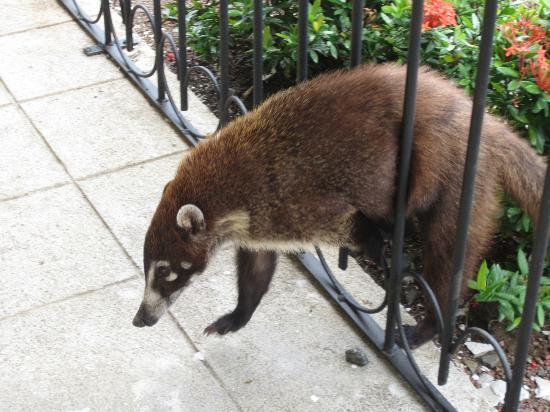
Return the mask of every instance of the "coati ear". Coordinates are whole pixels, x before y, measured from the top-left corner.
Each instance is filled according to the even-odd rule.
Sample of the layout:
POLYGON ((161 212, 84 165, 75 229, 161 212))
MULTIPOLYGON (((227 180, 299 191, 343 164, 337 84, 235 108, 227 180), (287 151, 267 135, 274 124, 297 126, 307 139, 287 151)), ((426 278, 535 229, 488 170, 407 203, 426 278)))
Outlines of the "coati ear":
POLYGON ((176 217, 176 221, 178 226, 191 234, 196 234, 205 229, 205 223, 204 216, 201 210, 196 206, 192 204, 186 204, 180 208, 178 212, 176 217))

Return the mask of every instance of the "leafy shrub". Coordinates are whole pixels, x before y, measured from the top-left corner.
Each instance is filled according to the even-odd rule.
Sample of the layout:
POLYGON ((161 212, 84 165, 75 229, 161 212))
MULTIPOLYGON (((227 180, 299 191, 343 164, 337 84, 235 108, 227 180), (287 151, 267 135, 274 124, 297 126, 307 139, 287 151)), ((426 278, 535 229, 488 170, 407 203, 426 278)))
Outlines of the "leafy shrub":
MULTIPOLYGON (((498 15, 490 85, 487 100, 490 110, 504 117, 526 136, 539 153, 547 152, 550 146, 550 125, 548 121, 550 97, 549 90, 541 87, 549 84, 548 73, 544 83, 543 74, 548 72, 544 43, 550 24, 550 0, 542 0, 541 6, 529 8, 511 0, 505 0, 500 3, 498 15), (514 22, 529 22, 543 38, 532 44, 532 49, 522 54, 514 52, 524 36, 516 30, 516 39, 510 29, 514 22), (525 70, 522 61, 534 62, 533 57, 538 58, 532 70, 525 70)), ((424 32, 422 44, 422 62, 440 71, 470 92, 473 88, 477 63, 482 7, 479 0, 453 0, 457 24, 433 28, 424 32)), ((348 64, 351 44, 351 2, 344 0, 326 0, 322 7, 321 0, 316 0, 310 5, 308 18, 309 32, 308 44, 311 74, 348 64)), ((362 47, 365 61, 374 62, 396 61, 404 62, 406 58, 411 10, 410 0, 367 1, 362 47)), ((296 71, 297 29, 298 2, 291 0, 280 0, 264 4, 265 30, 263 38, 265 73, 280 71, 290 78, 296 71)), ((218 0, 193 0, 188 12, 188 43, 198 55, 212 61, 217 59, 219 45, 218 0)), ((252 58, 253 0, 229 2, 230 47, 242 55, 252 58)), ((176 17, 176 7, 167 8, 169 15, 176 17)))
MULTIPOLYGON (((498 319, 500 322, 504 321, 508 324, 507 331, 511 330, 515 328, 520 324, 526 292, 528 272, 528 265, 526 257, 523 251, 519 248, 517 258, 518 271, 510 271, 502 269, 499 264, 494 264, 489 268, 484 260, 478 272, 476 280, 469 282, 469 287, 479 292, 473 298, 478 302, 498 302, 498 319)), ((536 315, 533 328, 538 331, 544 326, 545 318, 545 313, 550 312, 550 276, 543 276, 536 304, 536 315)))

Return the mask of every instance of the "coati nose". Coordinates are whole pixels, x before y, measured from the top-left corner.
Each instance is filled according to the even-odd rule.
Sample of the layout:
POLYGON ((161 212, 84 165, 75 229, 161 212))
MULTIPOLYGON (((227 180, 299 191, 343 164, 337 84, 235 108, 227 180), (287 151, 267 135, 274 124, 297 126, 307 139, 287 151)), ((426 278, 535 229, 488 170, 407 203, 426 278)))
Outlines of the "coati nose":
POLYGON ((158 319, 157 317, 152 316, 148 314, 143 305, 140 305, 140 307, 133 320, 132 324, 136 327, 142 328, 143 327, 148 326, 152 326, 157 323, 158 319))
POLYGON ((132 322, 133 326, 141 328, 146 326, 146 325, 141 317, 140 317, 137 313, 132 322))

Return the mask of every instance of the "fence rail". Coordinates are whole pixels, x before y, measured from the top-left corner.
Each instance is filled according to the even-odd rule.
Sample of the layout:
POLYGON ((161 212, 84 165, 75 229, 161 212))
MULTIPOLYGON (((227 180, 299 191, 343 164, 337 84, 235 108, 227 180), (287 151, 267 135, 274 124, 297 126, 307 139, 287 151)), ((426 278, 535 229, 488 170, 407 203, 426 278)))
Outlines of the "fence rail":
MULTIPOLYGON (((58 0, 74 17, 82 27, 121 68, 140 90, 174 125, 188 142, 194 145, 207 136, 200 133, 182 113, 189 109, 188 92, 190 73, 199 71, 209 79, 218 95, 219 118, 218 129, 227 123, 229 106, 234 105, 243 113, 247 111, 243 102, 231 93, 229 75, 228 0, 219 0, 220 50, 219 72, 220 80, 207 68, 202 66, 188 66, 186 42, 186 0, 178 0, 178 48, 172 35, 162 31, 162 13, 160 0, 154 0, 153 13, 140 4, 132 4, 132 0, 118 0, 125 29, 125 40, 120 39, 114 26, 109 0, 98 0, 98 15, 93 20, 79 6, 77 0, 58 0), (153 29, 156 55, 154 63, 149 70, 144 71, 137 67, 124 49, 132 51, 134 18, 138 12, 143 13, 153 29), (177 74, 179 81, 179 100, 173 96, 167 84, 164 62, 164 46, 169 47, 176 57, 177 74), (157 86, 149 79, 156 75, 157 86)), ((441 339, 441 353, 438 380, 440 386, 447 382, 450 362, 459 345, 469 336, 476 336, 485 340, 494 347, 505 372, 507 387, 504 410, 508 412, 517 410, 535 313, 535 306, 549 240, 550 226, 550 167, 547 171, 541 204, 522 320, 520 325, 513 372, 501 347, 487 331, 477 328, 468 328, 456 337, 454 328, 462 279, 463 266, 476 174, 476 169, 489 73, 497 7, 497 0, 486 0, 468 145, 452 267, 451 283, 444 317, 433 292, 419 273, 412 274, 435 309, 439 334, 441 339)), ((387 286, 383 302, 377 308, 367 308, 358 303, 334 276, 320 249, 316 247, 317 257, 310 253, 299 254, 298 258, 330 296, 390 362, 432 410, 456 410, 421 372, 408 345, 399 310, 400 288, 403 276, 403 248, 405 228, 405 207, 412 150, 417 78, 419 66, 423 0, 414 0, 410 32, 399 166, 399 173, 395 207, 395 223, 392 243, 391 268, 385 267, 387 286), (387 322, 384 330, 369 316, 387 308, 387 322), (401 336, 402 348, 395 343, 396 331, 401 336)), ((253 37, 253 106, 259 105, 263 98, 262 68, 263 0, 254 0, 253 37)), ((298 41, 296 78, 298 82, 306 80, 308 76, 308 0, 298 0, 298 41)), ((352 0, 351 67, 361 64, 361 40, 364 0, 352 0)), ((347 250, 340 250, 339 265, 344 270, 347 265, 347 250)))

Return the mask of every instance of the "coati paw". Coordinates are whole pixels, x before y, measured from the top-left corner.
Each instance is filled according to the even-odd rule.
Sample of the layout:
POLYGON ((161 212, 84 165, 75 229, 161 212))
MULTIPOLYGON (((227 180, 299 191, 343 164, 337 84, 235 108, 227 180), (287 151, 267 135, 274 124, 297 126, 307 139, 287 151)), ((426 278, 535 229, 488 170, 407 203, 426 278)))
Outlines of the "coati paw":
MULTIPOLYGON (((421 346, 435 337, 435 332, 430 328, 423 327, 420 325, 411 326, 413 325, 403 325, 405 337, 410 348, 411 349, 415 349, 421 346)), ((404 347, 401 335, 397 329, 395 332, 395 338, 396 342, 399 346, 404 347)))
POLYGON ((216 321, 211 324, 204 330, 204 334, 209 335, 216 334, 222 335, 226 334, 230 332, 234 332, 245 326, 248 320, 241 315, 233 312, 223 316, 216 321))

